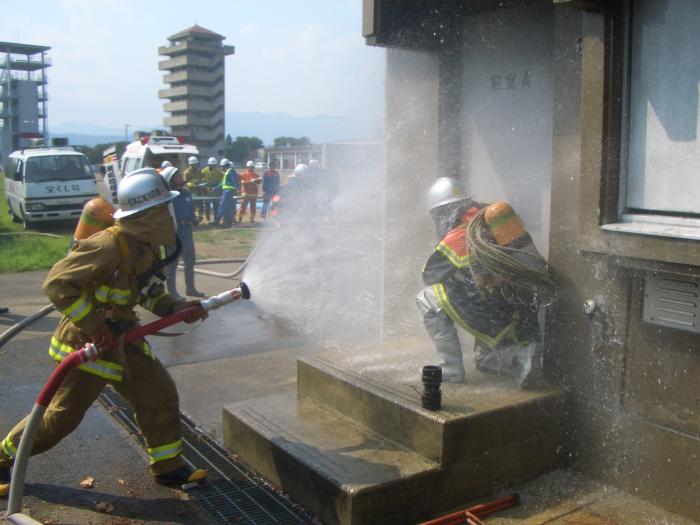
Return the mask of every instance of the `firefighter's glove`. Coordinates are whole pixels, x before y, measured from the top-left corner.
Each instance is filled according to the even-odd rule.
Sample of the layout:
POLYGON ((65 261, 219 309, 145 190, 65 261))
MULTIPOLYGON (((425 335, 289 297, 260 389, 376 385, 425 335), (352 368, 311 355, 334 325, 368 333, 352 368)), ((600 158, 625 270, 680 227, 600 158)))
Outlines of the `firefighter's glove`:
POLYGON ((187 323, 193 323, 201 319, 205 319, 208 315, 208 314, 201 305, 201 302, 197 300, 193 300, 189 301, 178 301, 174 303, 173 308, 173 313, 180 311, 193 306, 197 307, 183 320, 187 323))

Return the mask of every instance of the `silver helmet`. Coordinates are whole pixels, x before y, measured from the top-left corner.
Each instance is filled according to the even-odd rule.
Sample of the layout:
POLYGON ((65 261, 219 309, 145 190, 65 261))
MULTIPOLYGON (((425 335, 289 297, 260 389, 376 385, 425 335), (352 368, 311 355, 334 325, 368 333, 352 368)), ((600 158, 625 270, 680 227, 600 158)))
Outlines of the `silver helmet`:
POLYGON ((302 177, 309 172, 309 167, 307 164, 301 163, 295 167, 293 176, 296 177, 302 177))
POLYGON ((198 158, 195 156, 190 156, 188 159, 188 164, 191 165, 197 165, 199 162, 198 158))
POLYGON ((432 211, 441 206, 463 200, 469 196, 464 193, 461 183, 455 179, 447 177, 439 177, 430 188, 428 194, 428 202, 429 210, 432 211))
POLYGON ((176 173, 178 173, 178 169, 172 166, 170 167, 166 167, 166 168, 162 170, 160 174, 167 183, 170 187, 171 186, 171 182, 176 173))
POLYGON ((170 202, 180 194, 176 191, 170 191, 166 182, 160 174, 154 168, 143 168, 130 173, 120 181, 117 187, 117 198, 118 210, 112 215, 116 219, 122 219, 162 204, 170 202))

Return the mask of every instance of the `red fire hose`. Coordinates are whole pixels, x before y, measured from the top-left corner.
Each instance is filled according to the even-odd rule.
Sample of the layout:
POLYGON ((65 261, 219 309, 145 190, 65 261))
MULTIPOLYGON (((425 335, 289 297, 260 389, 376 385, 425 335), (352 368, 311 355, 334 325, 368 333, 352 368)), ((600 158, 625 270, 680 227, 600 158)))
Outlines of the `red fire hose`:
MULTIPOLYGON (((21 507, 26 471, 35 435, 42 420, 43 415, 55 394, 65 378, 76 366, 97 358, 109 348, 101 348, 92 343, 89 343, 82 348, 71 353, 63 359, 53 371, 38 396, 29 417, 21 438, 14 464, 6 514, 6 518, 16 525, 42 525, 21 512, 21 507)), ((136 327, 125 334, 123 343, 128 343, 182 321, 191 314, 200 311, 200 306, 194 305, 145 325, 136 327)), ((242 298, 250 299, 250 291, 245 283, 241 282, 239 287, 205 299, 200 302, 201 308, 206 312, 213 310, 242 298)))

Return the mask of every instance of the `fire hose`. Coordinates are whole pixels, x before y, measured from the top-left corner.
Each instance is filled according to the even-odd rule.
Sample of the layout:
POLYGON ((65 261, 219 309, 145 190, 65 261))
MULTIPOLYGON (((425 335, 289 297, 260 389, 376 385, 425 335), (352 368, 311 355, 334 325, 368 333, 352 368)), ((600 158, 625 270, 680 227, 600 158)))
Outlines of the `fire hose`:
POLYGON ((428 521, 420 523, 419 525, 482 525, 485 523, 480 519, 499 511, 513 507, 519 503, 519 495, 515 493, 508 496, 498 498, 488 502, 480 504, 428 521))
MULTIPOLYGON (((41 525, 40 523, 21 513, 21 504, 27 467, 34 439, 44 414, 56 392, 68 374, 77 366, 90 360, 98 359, 110 347, 99 347, 91 342, 82 348, 71 353, 58 364, 43 387, 35 402, 22 435, 15 460, 9 494, 6 518, 16 525, 41 525)), ((200 309, 200 305, 194 305, 142 326, 135 327, 124 335, 124 344, 128 343, 182 321, 200 309)), ((200 302, 201 307, 206 313, 242 298, 250 299, 250 291, 245 283, 241 282, 239 287, 205 299, 200 302)))

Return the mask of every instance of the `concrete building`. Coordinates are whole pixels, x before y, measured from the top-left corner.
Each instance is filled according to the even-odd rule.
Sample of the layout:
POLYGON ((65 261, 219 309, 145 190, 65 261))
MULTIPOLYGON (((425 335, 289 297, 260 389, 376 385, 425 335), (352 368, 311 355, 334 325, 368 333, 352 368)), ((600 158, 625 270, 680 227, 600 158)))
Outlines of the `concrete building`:
POLYGON ((560 276, 561 295, 547 311, 545 369, 550 378, 569 392, 573 408, 563 414, 568 437, 560 463, 693 519, 700 520, 700 423, 698 378, 700 374, 700 187, 696 180, 700 153, 698 96, 700 3, 690 0, 531 0, 399 2, 388 0, 365 0, 364 34, 369 44, 387 47, 386 102, 387 186, 406 189, 386 195, 385 260, 410 260, 413 264, 385 269, 384 317, 387 327, 417 327, 413 296, 421 288, 420 269, 434 230, 425 208, 425 194, 436 176, 456 176, 480 201, 508 200, 522 216, 538 245, 560 276), (411 236, 389 235, 408 229, 411 236))
POLYGON ((47 125, 47 80, 46 69, 51 64, 45 54, 51 47, 7 42, 0 42, 0 161, 4 161, 12 151, 29 146, 31 139, 42 138, 46 139, 48 130, 47 125))
POLYGON ((162 108, 171 115, 164 118, 164 125, 170 128, 174 135, 186 137, 188 142, 196 145, 203 157, 221 156, 224 148, 225 133, 225 57, 234 54, 236 48, 222 43, 225 37, 196 25, 168 37, 169 45, 159 47, 159 55, 169 58, 159 63, 159 69, 167 72, 162 80, 171 87, 159 91, 159 98, 169 100, 162 108))

